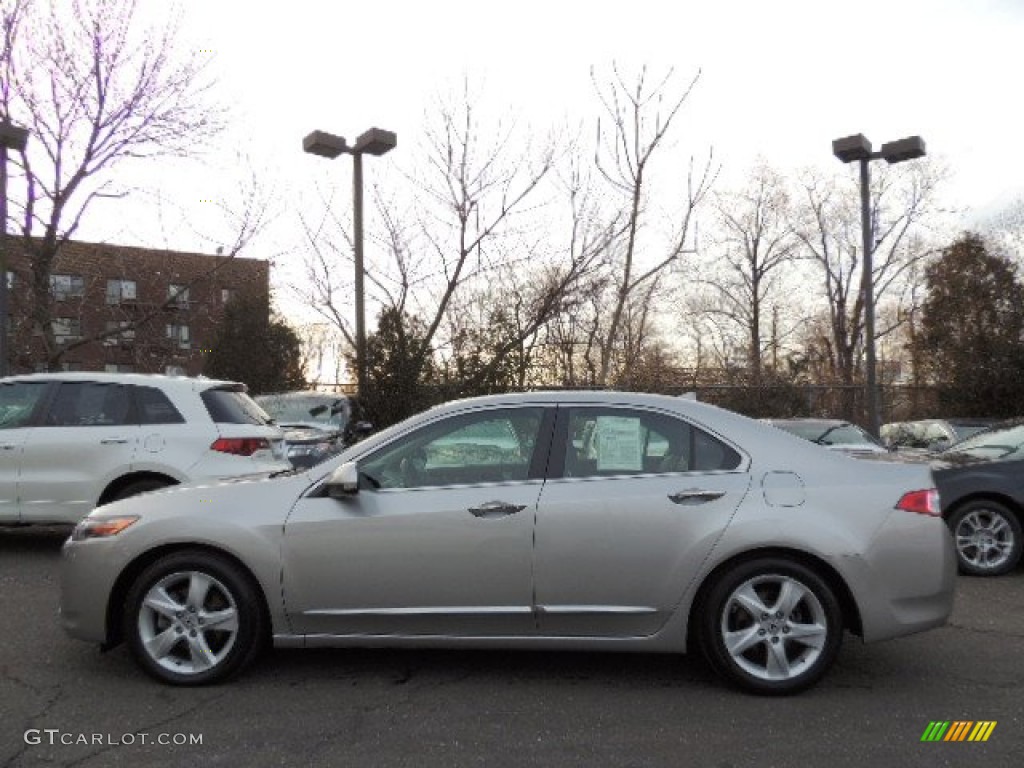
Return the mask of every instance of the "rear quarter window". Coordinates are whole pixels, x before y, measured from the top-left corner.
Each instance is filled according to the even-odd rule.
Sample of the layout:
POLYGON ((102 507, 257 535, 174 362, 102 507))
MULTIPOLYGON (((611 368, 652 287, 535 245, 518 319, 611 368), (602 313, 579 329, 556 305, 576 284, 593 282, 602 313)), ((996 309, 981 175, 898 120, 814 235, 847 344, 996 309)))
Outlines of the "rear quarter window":
POLYGON ((153 387, 135 386, 135 392, 140 424, 146 425, 183 423, 186 421, 163 392, 153 387))
POLYGON ((212 388, 201 393, 201 398, 211 418, 215 423, 234 424, 270 425, 273 421, 264 410, 243 391, 239 390, 222 388, 212 388))

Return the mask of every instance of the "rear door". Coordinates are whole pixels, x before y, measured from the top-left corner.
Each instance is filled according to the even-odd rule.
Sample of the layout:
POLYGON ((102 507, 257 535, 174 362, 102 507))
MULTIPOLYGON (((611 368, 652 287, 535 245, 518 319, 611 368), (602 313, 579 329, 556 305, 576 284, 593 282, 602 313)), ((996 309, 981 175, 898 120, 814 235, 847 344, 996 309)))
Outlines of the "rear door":
POLYGON ((729 523, 750 484, 747 459, 725 441, 672 414, 627 407, 562 407, 559 412, 551 470, 538 506, 535 541, 534 570, 538 624, 541 634, 555 636, 647 636, 663 625, 729 523))
POLYGON ((61 382, 38 426, 31 430, 24 444, 19 482, 22 522, 75 522, 90 512, 102 491, 111 480, 130 469, 137 448, 140 430, 135 413, 131 388, 122 384, 86 381, 61 382))

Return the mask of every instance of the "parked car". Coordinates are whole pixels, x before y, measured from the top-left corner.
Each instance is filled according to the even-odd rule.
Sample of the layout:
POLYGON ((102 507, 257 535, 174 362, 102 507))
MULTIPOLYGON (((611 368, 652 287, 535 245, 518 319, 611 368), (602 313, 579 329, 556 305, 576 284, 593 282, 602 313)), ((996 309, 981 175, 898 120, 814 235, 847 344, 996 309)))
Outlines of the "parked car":
POLYGON ((177 483, 225 478, 288 468, 281 431, 269 423, 269 417, 249 398, 243 384, 207 379, 135 374, 79 373, 50 373, 0 378, 0 524, 56 524, 77 522, 97 506, 177 483))
POLYGON ((295 467, 308 468, 339 452, 349 441, 347 436, 353 414, 353 403, 347 396, 313 391, 296 391, 259 395, 253 399, 274 419, 276 424, 284 430, 288 458, 295 467))
POLYGON ((440 405, 357 443, 313 470, 212 486, 175 488, 101 508, 78 525, 63 549, 60 618, 70 635, 108 647, 125 640, 142 668, 161 681, 188 686, 222 680, 248 665, 266 639, 282 647, 371 646, 584 649, 679 652, 699 646, 722 676, 748 691, 769 694, 795 693, 819 680, 835 659, 845 628, 871 642, 941 626, 952 610, 956 562, 928 465, 854 461, 737 414, 687 399, 631 393, 563 391, 493 396, 440 405))
POLYGON ((948 419, 930 419, 913 421, 888 423, 881 426, 880 433, 883 442, 888 446, 895 449, 919 449, 935 451, 942 450, 961 440, 996 424, 997 419, 979 418, 952 418, 948 419))
POLYGON ((809 418, 787 418, 783 419, 763 419, 764 422, 810 441, 831 449, 854 453, 885 453, 888 449, 868 432, 855 424, 844 420, 809 418))
POLYGON ((976 433, 937 455, 933 472, 939 490, 945 517, 953 533, 961 572, 978 576, 997 576, 1010 572, 1020 563, 1024 544, 1024 422, 1014 422, 976 433))

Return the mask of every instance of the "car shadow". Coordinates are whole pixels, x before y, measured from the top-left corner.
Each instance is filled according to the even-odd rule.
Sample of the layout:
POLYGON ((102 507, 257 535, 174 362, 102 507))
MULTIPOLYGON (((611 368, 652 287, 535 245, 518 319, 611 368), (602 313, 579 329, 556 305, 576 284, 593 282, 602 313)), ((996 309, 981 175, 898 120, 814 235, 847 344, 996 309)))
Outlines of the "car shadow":
POLYGON ((0 526, 0 551, 8 553, 51 555, 58 557, 63 544, 71 533, 73 526, 67 525, 58 526, 0 526))

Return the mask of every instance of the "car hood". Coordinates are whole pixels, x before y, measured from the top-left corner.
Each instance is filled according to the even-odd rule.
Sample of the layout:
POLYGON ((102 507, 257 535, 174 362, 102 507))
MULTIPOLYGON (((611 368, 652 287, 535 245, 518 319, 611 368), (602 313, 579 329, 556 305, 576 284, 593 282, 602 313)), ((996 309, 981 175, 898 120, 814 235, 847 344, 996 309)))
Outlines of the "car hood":
POLYGON ((277 424, 283 430, 285 440, 290 443, 301 442, 317 442, 338 437, 341 433, 335 427, 300 423, 277 424))
MULTIPOLYGON (((288 471, 283 473, 262 473, 230 478, 215 482, 188 483, 169 487, 136 496, 96 508, 89 516, 137 515, 146 523, 162 520, 189 518, 214 520, 225 523, 233 522, 250 524, 259 519, 267 519, 281 524, 295 502, 316 480, 305 471, 288 471)), ((124 533, 132 531, 138 527, 137 523, 124 533)))
POLYGON ((989 463, 991 459, 982 459, 965 454, 959 453, 919 451, 893 451, 877 453, 857 453, 857 457, 874 461, 911 464, 929 464, 934 471, 989 463))

